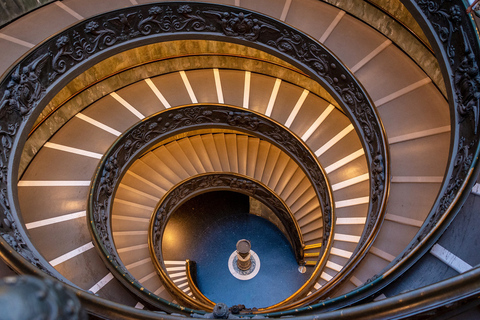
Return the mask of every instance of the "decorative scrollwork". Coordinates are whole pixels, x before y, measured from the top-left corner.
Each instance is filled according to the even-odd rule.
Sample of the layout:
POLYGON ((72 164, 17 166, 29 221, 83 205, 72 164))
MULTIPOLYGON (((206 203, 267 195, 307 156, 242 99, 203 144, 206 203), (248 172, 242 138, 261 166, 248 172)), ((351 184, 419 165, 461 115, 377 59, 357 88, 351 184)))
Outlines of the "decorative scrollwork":
POLYGON ((107 47, 111 46, 115 44, 117 39, 114 34, 116 34, 114 30, 108 28, 105 22, 101 27, 98 21, 90 21, 85 25, 84 31, 87 35, 90 34, 95 38, 84 37, 80 42, 86 44, 82 48, 89 54, 93 53, 101 45, 107 47))
POLYGON ((450 59, 450 63, 454 63, 455 51, 455 47, 452 43, 452 35, 459 30, 462 20, 462 10, 459 5, 451 5, 445 6, 445 1, 420 0, 417 5, 426 13, 431 16, 435 16, 437 20, 430 20, 437 33, 441 41, 445 43, 447 55, 450 59))
POLYGON ((149 231, 149 242, 150 252, 153 252, 155 258, 154 263, 161 278, 165 279, 164 284, 174 297, 181 301, 187 299, 179 288, 175 288, 175 283, 166 279, 168 279, 162 253, 162 240, 164 231, 169 218, 182 204, 200 194, 206 192, 225 190, 239 192, 255 198, 261 201, 269 207, 276 215, 286 229, 289 239, 298 262, 301 262, 303 258, 303 243, 301 233, 294 217, 283 202, 269 190, 259 183, 241 175, 222 173, 213 173, 195 176, 175 186, 164 196, 153 214, 149 231))
MULTIPOLYGON (((164 4, 159 3, 121 9, 84 20, 46 41, 23 58, 2 80, 0 87, 0 133, 2 141, 0 148, 1 169, 0 190, 5 190, 0 202, 0 217, 2 221, 10 214, 13 218, 9 226, 16 224, 17 208, 12 208, 6 200, 16 182, 16 177, 7 177, 6 162, 14 162, 10 158, 14 142, 24 136, 17 131, 29 118, 47 104, 43 97, 63 80, 68 80, 70 72, 92 57, 111 49, 142 42, 167 34, 184 38, 195 37, 235 39, 254 46, 261 46, 294 62, 315 80, 325 84, 327 88, 339 102, 352 120, 364 144, 367 161, 371 167, 375 164, 376 170, 371 178, 371 198, 380 199, 370 204, 368 219, 373 221, 384 208, 388 185, 388 173, 386 144, 380 122, 368 97, 351 73, 321 44, 281 22, 247 10, 220 5, 195 3, 181 4, 172 3, 164 4), (366 136, 373 136, 368 142, 366 136)), ((180 122, 215 121, 214 117, 207 114, 193 114, 190 118, 182 116, 168 121, 158 119, 159 127, 145 128, 145 132, 139 134, 139 140, 148 139, 147 131, 176 130, 184 124, 180 122)), ((326 192, 318 191, 319 198, 323 201, 325 231, 330 234, 333 223, 330 216, 333 209, 326 192)), ((104 224, 109 205, 99 198, 92 210, 96 211, 95 224, 104 224)), ((305 172, 311 172, 310 178, 321 190, 328 185, 321 182, 321 174, 312 172, 315 162, 307 162, 304 166, 305 172)), ((121 169, 124 158, 136 153, 136 141, 132 136, 131 145, 118 152, 117 160, 121 169)), ((111 176, 105 173, 102 195, 111 193, 111 176)), ((8 234, 14 236, 14 229, 3 223, 0 228, 2 235, 8 234)), ((279 143, 284 137, 273 129, 268 132, 276 137, 274 143, 279 143)), ((298 156, 298 161, 305 161, 307 152, 298 156)), ((292 145, 284 148, 291 152, 297 148, 292 145)), ((450 14, 453 22, 456 15, 450 14)), ((471 104, 464 104, 468 110, 471 104)), ((264 124, 258 123, 259 129, 264 124)))
POLYGON ((478 63, 472 50, 467 41, 465 43, 465 53, 454 73, 455 93, 457 97, 458 108, 457 109, 462 121, 469 117, 472 113, 474 125, 474 133, 476 134, 478 129, 480 113, 479 111, 480 107, 480 76, 478 63))
MULTIPOLYGON (((329 187, 316 159, 300 141, 292 135, 267 118, 253 112, 238 108, 214 105, 196 105, 184 107, 169 109, 145 119, 133 127, 118 140, 106 155, 99 169, 92 187, 90 201, 92 227, 99 243, 107 251, 109 258, 115 263, 122 265, 115 251, 111 234, 109 217, 115 188, 123 174, 133 160, 150 146, 168 137, 187 130, 206 127, 234 128, 242 130, 260 137, 277 145, 295 159, 298 164, 311 180, 318 197, 323 212, 324 238, 328 238, 332 228, 332 206, 329 194, 329 187)), ((253 185, 247 181, 232 179, 232 188, 246 188, 253 185)), ((155 225, 160 228, 169 213, 160 209, 155 225)), ((173 199, 181 199, 186 197, 185 189, 176 189, 171 197, 173 199)), ((203 184, 214 185, 213 181, 206 179, 198 183, 203 184)), ((276 203, 274 199, 270 199, 272 203, 276 203)))
MULTIPOLYGON (((88 214, 95 241, 99 246, 104 254, 104 258, 112 265, 112 272, 120 272, 119 276, 124 277, 130 283, 136 283, 134 278, 125 268, 116 251, 110 228, 110 216, 113 203, 113 194, 115 187, 132 162, 152 146, 167 138, 188 130, 211 128, 237 129, 259 137, 276 145, 288 153, 299 165, 311 181, 318 198, 323 215, 323 238, 331 238, 333 214, 329 185, 314 155, 304 146, 302 142, 277 124, 264 116, 241 108, 216 105, 195 105, 168 109, 143 120, 123 134, 105 155, 99 167, 90 193, 88 214)), ((268 192, 264 191, 245 179, 236 178, 230 180, 229 188, 241 190, 245 193, 260 196, 264 199, 269 199, 269 204, 278 210, 280 220, 284 219, 284 225, 289 226, 296 225, 283 209, 283 205, 268 192)), ((157 212, 153 226, 153 230, 161 230, 164 226, 170 212, 165 208, 161 207, 157 212)), ((191 193, 191 189, 177 188, 170 195, 170 207, 186 197, 191 193)), ((299 242, 300 236, 290 238, 299 262, 303 257, 303 247, 299 242)), ((213 186, 220 181, 210 177, 198 183, 198 187, 213 186)), ((331 246, 331 242, 323 241, 325 245, 320 253, 321 258, 324 251, 331 246)), ((289 230, 290 234, 299 235, 298 227, 294 230, 289 230)))
MULTIPOLYGON (((305 63, 312 66, 314 71, 321 76, 331 85, 336 81, 338 84, 338 79, 331 77, 330 71, 336 68, 336 63, 329 63, 329 55, 324 52, 318 44, 310 42, 307 38, 301 35, 297 32, 293 32, 285 30, 275 39, 269 41, 266 43, 282 52, 294 57, 305 63)), ((344 75, 342 80, 346 79, 344 75)))
MULTIPOLYGON (((47 41, 27 55, 2 80, 0 87, 0 158, 1 162, 0 193, 0 233, 10 246, 35 265, 39 261, 17 230, 17 209, 11 206, 7 198, 17 178, 7 176, 7 164, 11 159, 12 149, 19 136, 18 128, 27 121, 33 110, 46 104, 42 99, 47 91, 54 89, 53 84, 72 69, 93 55, 113 46, 148 35, 182 31, 195 32, 236 38, 264 45, 304 66, 307 73, 331 87, 363 138, 366 152, 371 170, 371 198, 373 202, 369 210, 370 226, 382 208, 388 185, 387 155, 382 144, 382 130, 367 97, 348 71, 320 45, 286 25, 255 13, 216 5, 193 4, 182 8, 176 4, 160 5, 156 4, 124 9, 85 20, 47 41)), ((452 205, 453 201, 467 181, 467 168, 471 169, 478 155, 479 89, 478 61, 479 55, 475 33, 464 13, 464 4, 458 0, 419 0, 403 2, 411 4, 416 3, 434 29, 451 70, 453 93, 452 112, 459 121, 453 129, 460 142, 452 152, 452 172, 445 180, 447 184, 431 214, 429 222, 417 239, 423 238, 452 205)), ((100 212, 95 223, 103 225, 108 203, 99 201, 93 210, 100 212)), ((111 192, 110 176, 106 173, 102 194, 107 195, 111 192)), ((330 218, 325 214, 327 231, 330 218)), ((325 212, 330 211, 330 204, 325 204, 325 212)), ((118 160, 125 154, 118 152, 118 160)), ((131 153, 136 151, 132 146, 131 153)))
POLYGON ((175 11, 169 6, 164 9, 157 6, 151 7, 148 11, 148 16, 140 21, 138 24, 138 28, 142 34, 147 35, 151 34, 155 30, 164 32, 187 31, 193 30, 195 31, 214 30, 213 26, 207 25, 206 19, 201 16, 201 11, 196 9, 195 13, 190 5, 180 5, 175 11))
POLYGON ((212 15, 217 18, 217 20, 220 24, 221 29, 224 34, 228 36, 242 38, 251 41, 255 41, 259 38, 260 34, 269 30, 278 32, 279 30, 272 25, 255 17, 250 13, 238 12, 240 13, 210 10, 204 12, 208 15, 212 15))
POLYGON ((259 124, 259 120, 257 116, 250 114, 252 113, 242 112, 233 112, 233 111, 228 113, 228 115, 227 122, 232 126, 253 130, 257 130, 259 124))
MULTIPOLYGON (((37 101, 44 95, 46 89, 40 78, 46 64, 49 59, 49 55, 46 53, 41 55, 29 63, 24 66, 17 66, 12 73, 4 91, 2 99, 0 101, 0 111, 3 118, 7 114, 16 113, 23 117, 29 113, 36 105, 37 101)), ((18 127, 18 123, 13 123, 9 122, 8 125, 10 127, 14 126, 18 127)))
POLYGON ((468 173, 474 163, 473 159, 478 157, 479 132, 478 132, 480 104, 480 75, 477 61, 479 56, 478 41, 474 31, 467 27, 469 22, 461 6, 450 1, 440 0, 418 0, 417 4, 419 9, 428 19, 433 28, 432 32, 441 40, 438 44, 446 55, 445 64, 450 74, 451 85, 453 93, 453 99, 450 103, 457 121, 455 128, 456 136, 458 135, 458 142, 454 149, 450 164, 451 172, 445 181, 446 185, 432 209, 424 225, 410 245, 396 261, 406 258, 417 246, 423 240, 435 229, 439 220, 451 210, 459 193, 467 182, 468 173))
POLYGON ((44 96, 46 90, 44 84, 45 74, 44 69, 49 59, 49 55, 46 53, 39 55, 23 66, 19 65, 13 69, 8 82, 4 80, 2 83, 3 95, 0 101, 0 211, 0 234, 6 242, 17 252, 33 265, 45 272, 50 273, 40 262, 35 253, 28 247, 27 243, 22 235, 19 231, 14 212, 8 199, 8 190, 7 186, 9 182, 8 171, 8 164, 14 143, 21 123, 31 112, 37 105, 39 99, 44 96))

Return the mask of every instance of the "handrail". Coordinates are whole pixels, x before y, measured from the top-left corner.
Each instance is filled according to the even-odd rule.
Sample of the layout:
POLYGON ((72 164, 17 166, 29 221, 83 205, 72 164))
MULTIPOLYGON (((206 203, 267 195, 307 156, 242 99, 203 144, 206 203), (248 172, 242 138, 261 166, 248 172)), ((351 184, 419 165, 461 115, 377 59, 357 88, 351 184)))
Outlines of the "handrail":
POLYGON ((212 305, 212 310, 215 305, 215 303, 210 300, 201 292, 197 286, 196 275, 196 262, 188 259, 186 261, 186 271, 188 284, 194 297, 205 304, 212 305))
MULTIPOLYGON (((137 64, 126 67, 120 70, 101 78, 97 78, 93 80, 87 85, 76 92, 70 94, 68 98, 57 105, 42 119, 33 127, 29 133, 29 137, 51 116, 71 100, 83 92, 106 80, 119 76, 124 72, 130 71, 143 65, 147 65, 153 63, 172 60, 180 58, 191 57, 199 58, 200 57, 217 56, 247 59, 270 64, 278 68, 282 68, 299 74, 303 76, 307 76, 299 70, 295 68, 284 65, 277 62, 250 56, 247 56, 239 54, 214 52, 216 53, 194 53, 171 56, 163 56, 137 64)), ((184 67, 182 71, 193 70, 197 70, 202 68, 189 66, 184 67)), ((335 101, 329 101, 327 97, 321 96, 321 98, 327 100, 330 104, 335 104, 335 101)), ((335 107, 342 113, 344 112, 336 106, 335 107)))
MULTIPOLYGON (((208 69, 214 68, 247 71, 272 77, 281 78, 283 82, 300 86, 336 107, 339 112, 344 113, 338 105, 325 90, 321 89, 320 85, 298 69, 278 61, 272 61, 273 56, 269 55, 270 59, 260 58, 265 52, 258 50, 253 54, 246 56, 242 54, 242 46, 228 46, 228 50, 232 51, 235 47, 235 53, 225 52, 225 48, 216 50, 210 47, 207 51, 193 45, 181 48, 186 51, 181 55, 175 52, 182 40, 176 41, 161 42, 117 53, 111 57, 95 65, 96 78, 84 83, 85 79, 78 77, 70 82, 59 92, 55 96, 47 106, 50 112, 43 112, 32 127, 21 158, 22 160, 19 170, 19 175, 23 174, 27 164, 37 153, 48 138, 74 116, 75 112, 80 111, 93 101, 110 92, 102 91, 95 91, 96 86, 108 85, 103 89, 112 92, 138 81, 142 81, 144 77, 151 77, 180 71, 208 69), (122 68, 106 63, 110 59, 115 57, 121 60, 129 56, 131 51, 137 51, 136 58, 140 60, 122 68), (228 65, 233 62, 226 59, 243 59, 259 62, 246 68, 246 64, 239 63, 242 67, 235 65, 235 67, 228 65), (204 60, 201 66, 195 67, 186 61, 180 63, 174 59, 192 59, 204 60), (143 57, 141 52, 161 51, 160 48, 171 50, 167 53, 163 52, 154 57, 143 57), (70 109, 71 113, 66 117, 56 117, 59 113, 62 114, 62 108, 70 109), (158 63, 166 63, 171 70, 160 72, 163 68, 159 66, 153 66, 158 63), (223 57, 220 62, 213 63, 207 58, 212 56, 223 57), (123 73, 137 73, 137 77, 126 77, 123 73), (86 93, 90 92, 88 101, 79 97, 86 93), (97 92, 92 96, 92 91, 97 92), (207 66, 205 62, 211 62, 207 66), (112 78, 118 80, 113 82, 112 78), (49 134, 44 134, 46 130, 49 134)), ((219 41, 208 41, 218 47, 219 41)), ((199 40, 193 40, 189 43, 198 43, 199 40)), ((88 73, 91 69, 84 71, 88 73)))
MULTIPOLYGON (((446 179, 453 179, 442 191, 442 195, 446 196, 442 202, 443 206, 438 213, 432 211, 433 215, 430 216, 430 225, 427 229, 441 222, 438 218, 441 215, 448 215, 450 212, 453 217, 456 210, 461 204, 461 196, 456 196, 462 191, 472 184, 475 179, 471 177, 472 173, 472 168, 477 165, 478 151, 478 143, 471 144, 474 140, 478 141, 476 135, 473 136, 476 139, 466 138, 462 145, 462 149, 465 148, 464 153, 461 157, 457 158, 458 162, 456 166, 458 168, 450 168, 446 179), (463 167, 471 168, 467 170, 468 174, 462 173, 463 167), (456 201, 450 200, 455 199, 456 201)), ((471 125, 466 126, 465 124, 472 121, 475 122, 474 116, 472 117, 471 113, 474 113, 474 109, 478 113, 477 107, 468 103, 476 100, 474 97, 466 97, 466 100, 458 100, 462 102, 454 105, 451 98, 452 109, 456 116, 461 115, 461 122, 453 122, 458 123, 458 127, 456 128, 456 132, 473 132, 471 125), (463 105, 467 108, 462 108, 463 105)), ((472 49, 477 61, 478 61, 478 50, 472 44, 478 45, 478 40, 472 37, 471 33, 467 35, 468 41, 468 45, 472 49)), ((472 26, 468 26, 468 18, 467 20, 462 16, 460 16, 461 22, 454 24, 457 26, 461 23, 463 30, 470 30, 472 26)), ((467 293, 477 292, 478 287, 476 288, 467 287, 468 284, 472 284, 472 282, 465 282, 460 288, 467 288, 467 293)), ((452 67, 453 71, 460 61, 454 54, 453 59, 452 67)), ((450 35, 454 32, 449 27, 448 23, 443 23, 439 26, 446 27, 450 35)), ((15 138, 16 140, 17 133, 12 131, 10 134, 6 134, 7 137, 15 138)), ((8 156, 11 149, 8 147, 2 147, 2 153, 5 153, 5 148, 8 156)), ((461 58, 466 58, 467 63, 471 64, 473 62, 468 60, 468 55, 462 54, 461 58)), ((431 14, 425 10, 426 19, 432 19, 431 14)), ((32 100, 35 105, 40 100, 40 97, 36 97, 32 100)), ((440 1, 429 1, 433 4, 443 5, 440 1)), ((455 134, 455 142, 459 142, 460 140, 457 134, 455 134)), ((372 286, 379 283, 378 279, 372 282, 372 286)), ((437 41, 441 37, 446 35, 437 34, 437 41)), ((452 90, 461 89, 457 84, 452 90)), ((458 155, 460 150, 458 148, 453 151, 458 155)), ((469 281, 479 281, 472 278, 468 278, 469 281)), ((440 303, 446 304, 449 302, 444 300, 440 303)), ((462 53, 462 47, 456 46, 462 53)), ((450 1, 454 4, 458 3, 458 1, 450 1)), ((450 57, 446 57, 447 64, 450 57)), ((440 289, 437 288, 436 292, 438 293, 440 289)), ((451 15, 455 18, 458 15, 451 15)), ((461 5, 459 9, 464 9, 461 5)), ((452 92, 451 94, 452 98, 454 95, 452 92)), ((317 311, 317 309, 309 309, 312 310, 317 311)), ((449 13, 447 17, 451 17, 449 13)), ((465 39, 464 37, 460 37, 461 39, 465 39)), ((6 105, 2 104, 2 108, 6 105)), ((447 77, 446 77, 446 79, 452 79, 447 77)), ((1 99, 3 103, 5 100, 1 99)), ((358 290, 355 294, 359 293, 358 290)), ((4 92, 2 91, 2 97, 4 92)))
MULTIPOLYGON (((162 252, 162 247, 164 231, 170 217, 179 207, 189 200, 199 195, 207 192, 228 190, 238 192, 254 198, 262 202, 271 209, 284 225, 287 231, 297 262, 301 265, 304 255, 304 243, 300 228, 294 216, 284 201, 269 188, 261 182, 240 174, 228 173, 203 173, 191 177, 173 186, 162 198, 158 203, 151 217, 148 232, 148 247, 157 273, 170 291, 178 300, 182 300, 187 304, 195 304, 196 302, 187 295, 172 282, 167 274, 162 252)), ((305 286, 311 286, 318 276, 319 269, 317 270, 313 272, 310 278, 306 281, 305 286)))
MULTIPOLYGON (((420 288, 404 293, 381 300, 370 302, 367 304, 352 306, 335 311, 317 313, 318 308, 305 308, 296 314, 302 314, 291 319, 304 320, 309 320, 313 317, 317 320, 345 319, 352 320, 364 319, 367 320, 376 319, 380 320, 387 319, 407 319, 414 318, 423 314, 431 319, 444 314, 445 310, 439 308, 455 308, 461 305, 463 301, 477 300, 480 293, 480 267, 476 267, 466 272, 448 279, 420 288), (437 310, 437 312, 431 312, 437 310)), ((268 314, 272 317, 286 316, 286 313, 268 314)))
MULTIPOLYGON (((244 9, 218 5, 188 2, 184 3, 164 3, 120 9, 82 21, 58 35, 47 40, 28 54, 5 74, 0 84, 0 107, 7 112, 0 113, 1 132, 4 143, 0 145, 2 164, 6 169, 0 180, 1 189, 6 190, 0 201, 0 218, 12 217, 13 222, 0 228, 1 233, 16 237, 20 240, 22 236, 15 230, 23 228, 15 199, 19 156, 30 126, 43 107, 61 86, 81 71, 82 67, 88 67, 114 51, 125 49, 157 41, 163 36, 173 39, 200 37, 233 41, 261 48, 285 59, 325 86, 346 112, 362 140, 368 165, 373 173, 370 177, 371 188, 366 231, 360 242, 362 249, 370 245, 367 234, 376 230, 374 225, 380 221, 385 208, 389 185, 389 169, 387 163, 388 156, 385 134, 375 109, 365 91, 348 69, 344 67, 338 59, 319 43, 300 32, 281 22, 244 9), (136 17, 131 29, 108 22, 118 19, 119 15, 136 17)), ((31 244, 27 243, 21 254, 28 261, 32 261, 31 257, 36 255, 31 244)), ((113 186, 107 184, 101 192, 108 193, 114 191, 113 186)), ((334 222, 330 220, 324 224, 329 233, 334 222)), ((111 172, 102 177, 110 182, 115 173, 111 172)), ((103 216, 97 216, 95 222, 101 223, 106 221, 103 216)), ((105 209, 104 204, 98 202, 100 212, 105 209)), ((325 241, 331 244, 331 237, 324 237, 325 241)), ((116 160, 107 164, 114 167, 116 160)), ((327 250, 330 245, 325 245, 322 250, 327 250)))
POLYGON ((435 0, 429 1, 428 5, 422 2, 418 4, 405 0, 402 2, 420 19, 426 18, 424 30, 430 38, 439 59, 442 64, 444 78, 449 80, 449 102, 452 115, 452 143, 450 160, 440 192, 424 224, 405 250, 379 275, 375 276, 362 286, 343 296, 319 302, 311 306, 299 308, 294 311, 278 312, 265 314, 269 316, 291 315, 302 313, 311 313, 315 310, 334 310, 364 300, 396 279, 426 253, 448 226, 460 209, 476 179, 480 170, 478 161, 480 152, 480 134, 479 125, 480 115, 478 94, 480 90, 480 85, 473 86, 474 79, 480 75, 478 64, 480 60, 480 48, 478 34, 473 22, 465 12, 466 8, 462 0, 446 2, 441 0, 435 0))
POLYGON ((174 186, 164 195, 158 203, 151 217, 149 226, 150 252, 160 263, 161 268, 164 269, 162 254, 161 250, 164 231, 170 217, 177 209, 187 201, 203 193, 214 191, 222 191, 227 190, 241 193, 258 200, 271 209, 274 214, 278 217, 287 231, 287 237, 293 249, 297 263, 301 264, 304 256, 304 243, 302 234, 297 221, 287 204, 272 190, 262 182, 241 174, 235 173, 215 173, 209 172, 196 175, 188 178, 178 183, 174 186))
MULTIPOLYGON (((126 286, 133 290, 142 286, 128 272, 119 257, 111 233, 111 222, 110 215, 116 187, 132 163, 151 148, 159 144, 164 140, 183 132, 207 128, 235 129, 258 137, 275 145, 289 155, 305 173, 317 195, 323 214, 323 244, 317 265, 310 281, 302 286, 302 291, 315 284, 314 280, 320 276, 320 271, 326 262, 329 249, 333 241, 333 227, 334 215, 330 186, 324 173, 315 156, 302 141, 287 129, 273 120, 253 111, 248 111, 242 108, 215 104, 197 104, 186 106, 176 107, 167 109, 142 120, 121 135, 105 154, 98 167, 90 191, 87 212, 87 216, 93 240, 99 249, 102 257, 113 274, 123 279, 126 286)), ((157 219, 152 218, 151 222, 155 228, 164 225, 169 213, 157 209, 157 219)), ((173 294, 179 296, 169 278, 163 271, 163 266, 159 266, 157 270, 162 280, 169 284, 167 287, 173 289, 173 294)), ((199 302, 184 296, 184 302, 192 306, 199 306, 199 302)), ((156 295, 143 289, 141 294, 147 295, 148 300, 156 295)), ((151 245, 152 237, 149 235, 149 248, 159 248, 151 245)), ((155 259, 154 264, 159 262, 155 259)))

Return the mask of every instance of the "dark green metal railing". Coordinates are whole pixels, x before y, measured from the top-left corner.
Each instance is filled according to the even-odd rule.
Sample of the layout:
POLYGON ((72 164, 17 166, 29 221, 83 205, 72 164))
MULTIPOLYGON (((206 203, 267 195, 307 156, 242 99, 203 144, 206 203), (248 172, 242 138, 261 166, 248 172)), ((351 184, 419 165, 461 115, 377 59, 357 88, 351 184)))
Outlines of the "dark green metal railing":
MULTIPOLYGON (((119 10, 86 20, 47 40, 31 51, 5 74, 0 84, 0 132, 2 140, 0 147, 0 187, 2 191, 0 199, 0 253, 2 258, 19 272, 34 273, 44 276, 49 274, 62 278, 37 252, 24 231, 16 195, 18 160, 28 132, 40 111, 62 86, 84 70, 114 52, 166 39, 202 38, 236 42, 256 47, 282 57, 325 86, 346 112, 363 142, 371 175, 370 203, 366 229, 356 253, 360 257, 366 253, 381 222, 389 186, 388 157, 384 132, 375 110, 367 94, 349 71, 326 49, 309 37, 278 21, 239 8, 190 3, 167 3, 141 6, 119 10), (121 15, 134 14, 133 28, 116 27, 105 22, 121 15)), ((426 252, 456 215, 478 174, 480 97, 479 68, 480 57, 478 35, 471 17, 466 14, 464 1, 425 0, 409 1, 402 1, 422 26, 436 54, 446 81, 452 121, 450 162, 438 197, 426 221, 412 242, 384 273, 346 295, 298 309, 265 314, 272 317, 287 315, 301 315, 333 318, 340 313, 318 315, 319 312, 341 308, 369 298, 402 274, 426 252)), ((353 319, 376 310, 388 318, 398 318, 470 299, 478 293, 479 272, 476 268, 464 274, 431 286, 402 295, 384 301, 342 310, 344 318, 353 319), (420 302, 414 307, 406 303, 418 300, 426 293, 429 299, 420 302)), ((134 310, 79 291, 84 306, 93 314, 128 319, 140 316, 153 319, 175 317, 134 310)), ((197 312, 166 304, 165 309, 170 312, 197 312)))

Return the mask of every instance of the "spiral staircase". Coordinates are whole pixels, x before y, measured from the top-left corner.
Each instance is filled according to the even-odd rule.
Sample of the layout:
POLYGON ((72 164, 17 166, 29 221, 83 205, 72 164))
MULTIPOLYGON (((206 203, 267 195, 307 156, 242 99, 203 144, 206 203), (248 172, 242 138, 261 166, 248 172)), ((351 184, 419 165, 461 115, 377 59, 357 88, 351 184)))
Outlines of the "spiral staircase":
MULTIPOLYGON (((0 118, 2 179, 0 233, 1 275, 32 274, 48 279, 55 278, 74 290, 91 318, 110 319, 208 317, 218 301, 211 301, 197 288, 190 258, 177 252, 175 261, 162 259, 162 235, 172 213, 190 197, 213 190, 232 190, 258 199, 273 211, 300 267, 306 267, 307 281, 288 298, 270 306, 240 311, 240 317, 313 317, 323 319, 477 318, 480 289, 476 203, 479 193, 477 177, 479 100, 478 35, 474 18, 466 14, 464 1, 396 1, 242 0, 203 2, 178 2, 65 0, 47 2, 35 9, 27 4, 2 8, 8 16, 0 30, 2 81, 0 91, 0 118)), ((256 288, 268 296, 270 288, 256 288)))

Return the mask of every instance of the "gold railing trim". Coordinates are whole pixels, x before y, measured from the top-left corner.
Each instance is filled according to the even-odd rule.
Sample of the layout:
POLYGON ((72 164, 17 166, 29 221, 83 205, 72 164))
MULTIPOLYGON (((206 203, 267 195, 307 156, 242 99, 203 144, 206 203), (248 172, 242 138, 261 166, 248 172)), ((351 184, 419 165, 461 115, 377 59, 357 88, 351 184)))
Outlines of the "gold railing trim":
POLYGON ((199 289, 193 280, 192 274, 191 273, 192 263, 193 262, 188 259, 186 261, 186 271, 188 284, 194 297, 200 301, 204 303, 212 305, 212 309, 215 305, 215 303, 213 302, 204 295, 199 289))
MULTIPOLYGON (((284 200, 271 189, 262 182, 247 176, 238 173, 214 172, 208 172, 192 176, 179 182, 168 190, 162 197, 158 203, 150 219, 148 233, 148 244, 150 255, 154 263, 154 266, 161 279, 169 288, 174 290, 175 294, 180 296, 192 304, 201 303, 203 309, 208 305, 211 309, 205 309, 203 310, 211 311, 213 310, 213 306, 199 302, 191 298, 176 286, 163 269, 159 261, 155 258, 156 256, 152 241, 153 237, 152 231, 155 223, 155 213, 162 204, 175 189, 181 185, 199 177, 215 174, 226 174, 253 181, 263 187, 278 199, 287 211, 291 218, 294 224, 301 243, 303 246, 303 238, 297 220, 284 200)), ((177 203, 177 206, 184 203, 185 201, 177 203)), ((160 145, 156 145, 157 149, 160 145)), ((186 200, 191 199, 187 197, 186 200)), ((208 298, 207 300, 211 302, 208 298)))

